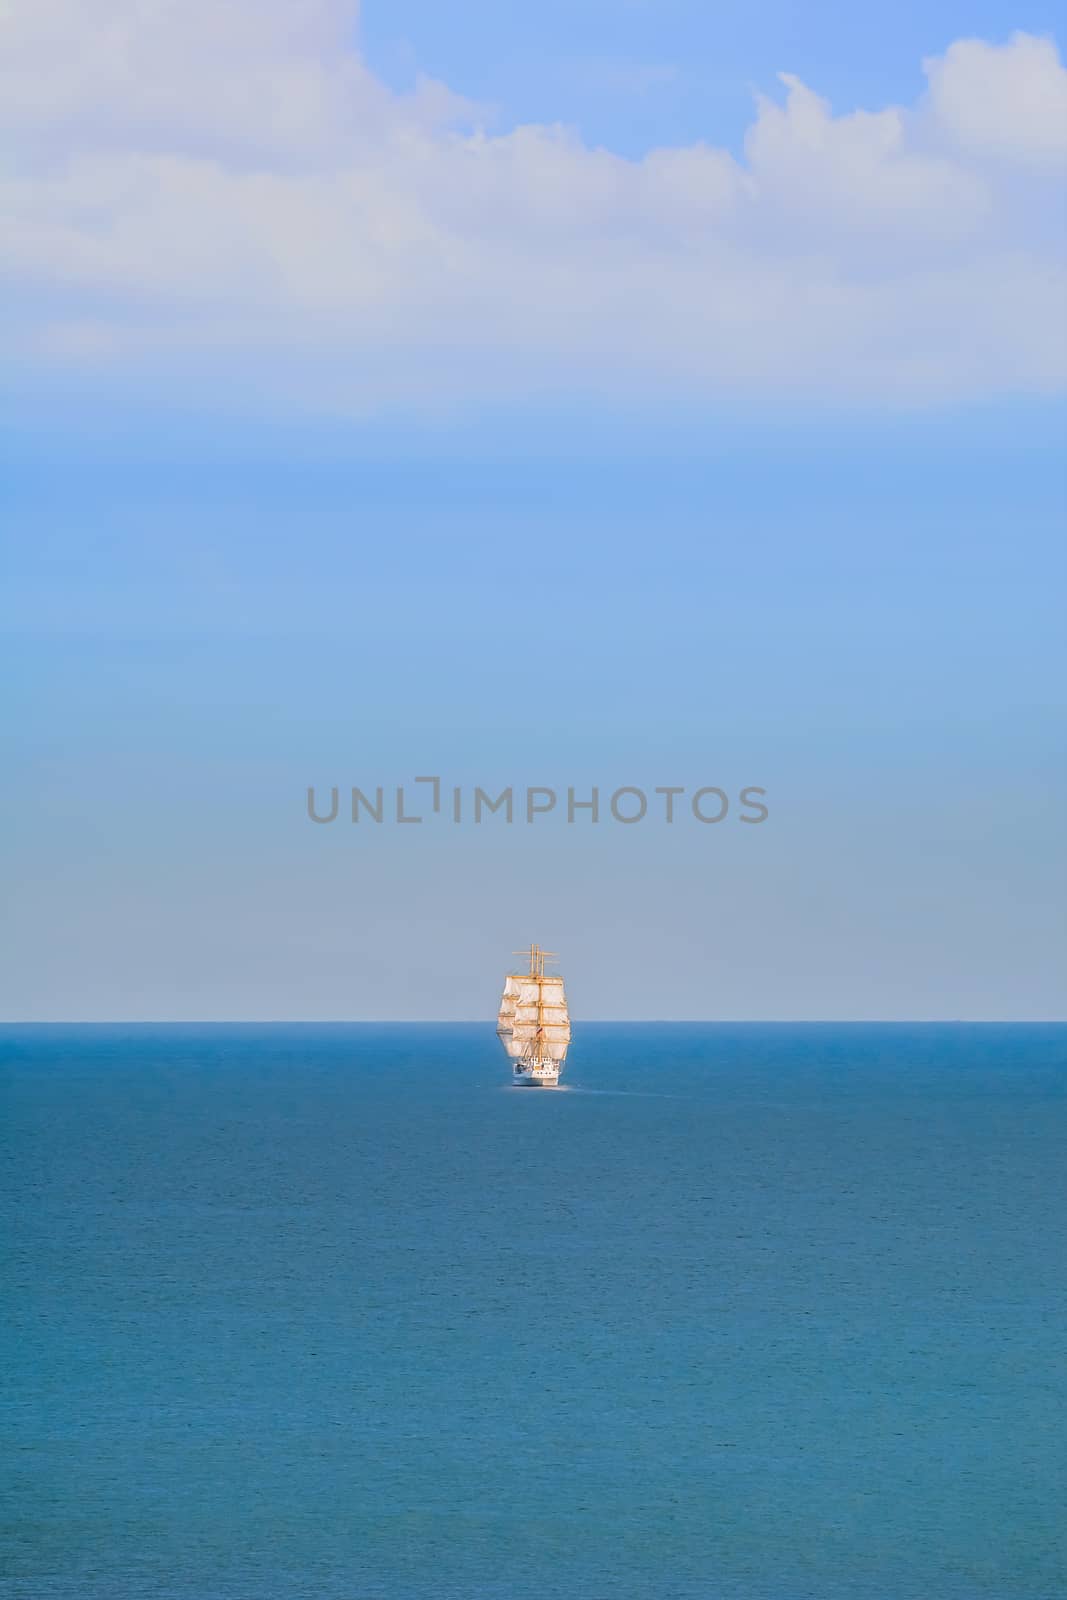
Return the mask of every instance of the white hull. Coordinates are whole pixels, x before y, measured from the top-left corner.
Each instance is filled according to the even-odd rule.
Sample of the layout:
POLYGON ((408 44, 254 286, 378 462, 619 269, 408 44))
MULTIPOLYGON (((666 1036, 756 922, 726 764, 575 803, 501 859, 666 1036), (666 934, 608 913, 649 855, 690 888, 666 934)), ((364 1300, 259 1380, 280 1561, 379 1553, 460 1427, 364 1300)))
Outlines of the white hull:
POLYGON ((513 1074, 513 1082, 516 1086, 553 1087, 558 1086, 559 1076, 559 1068, 537 1067, 527 1068, 515 1067, 513 1074))

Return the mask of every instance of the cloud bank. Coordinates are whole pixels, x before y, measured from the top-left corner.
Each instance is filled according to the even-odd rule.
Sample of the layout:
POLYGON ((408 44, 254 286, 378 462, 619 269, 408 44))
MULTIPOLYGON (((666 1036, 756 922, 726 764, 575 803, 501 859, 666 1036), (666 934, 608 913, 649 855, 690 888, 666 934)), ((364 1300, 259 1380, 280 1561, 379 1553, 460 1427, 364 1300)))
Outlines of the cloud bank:
POLYGON ((410 95, 392 93, 359 59, 357 7, 330 0, 0 0, 0 251, 7 309, 0 326, 9 362, 22 371, 107 372, 242 385, 346 410, 593 390, 647 399, 663 392, 722 398, 795 395, 900 402, 1062 389, 1067 381, 1067 292, 1061 219, 1067 152, 1067 75, 1052 41, 1017 34, 1001 45, 963 39, 923 65, 928 87, 915 106, 840 113, 788 72, 756 105, 741 160, 708 145, 656 149, 636 161, 587 145, 567 128, 535 124, 498 132, 482 110, 427 79, 410 95))

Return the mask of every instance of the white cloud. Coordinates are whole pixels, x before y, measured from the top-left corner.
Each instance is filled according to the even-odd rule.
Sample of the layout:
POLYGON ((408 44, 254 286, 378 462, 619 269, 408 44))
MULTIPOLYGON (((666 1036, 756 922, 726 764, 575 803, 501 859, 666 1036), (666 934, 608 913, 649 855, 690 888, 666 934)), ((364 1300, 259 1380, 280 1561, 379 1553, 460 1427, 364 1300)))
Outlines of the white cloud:
POLYGON ((943 57, 924 62, 930 85, 930 96, 935 116, 948 135, 961 147, 984 156, 1035 165, 1062 166, 1067 163, 1067 74, 1061 65, 1056 47, 1050 40, 1016 33, 1007 45, 996 47, 975 38, 954 42, 943 57))
POLYGON ((270 382, 331 405, 367 406, 603 385, 615 395, 675 387, 706 394, 808 392, 910 400, 1062 386, 1067 375, 1063 254, 1049 217, 1057 202, 1067 77, 1050 42, 1017 35, 1003 48, 963 40, 926 66, 931 91, 916 107, 839 115, 795 78, 784 76, 784 101, 759 100, 742 162, 708 146, 658 150, 631 162, 549 125, 488 133, 474 108, 432 82, 399 97, 373 78, 356 53, 356 7, 334 0, 62 0, 8 0, 0 15, 0 126, 11 156, 0 176, 0 256, 7 281, 10 353, 25 363, 100 365, 234 382, 270 382))

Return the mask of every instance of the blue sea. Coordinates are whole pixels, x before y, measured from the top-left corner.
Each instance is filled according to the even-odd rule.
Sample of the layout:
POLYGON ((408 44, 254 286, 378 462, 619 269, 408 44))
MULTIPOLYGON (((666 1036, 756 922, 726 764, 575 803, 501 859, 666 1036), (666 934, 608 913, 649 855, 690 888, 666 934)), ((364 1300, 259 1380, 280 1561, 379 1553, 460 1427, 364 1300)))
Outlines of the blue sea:
POLYGON ((29 1600, 797 1600, 1054 1600, 1067 1595, 1067 1027, 1039 1025, 647 1025, 579 1026, 563 1090, 514 1090, 490 1025, 6 1027, 0 1031, 6 1328, 3 1347, 1 1596, 29 1600))

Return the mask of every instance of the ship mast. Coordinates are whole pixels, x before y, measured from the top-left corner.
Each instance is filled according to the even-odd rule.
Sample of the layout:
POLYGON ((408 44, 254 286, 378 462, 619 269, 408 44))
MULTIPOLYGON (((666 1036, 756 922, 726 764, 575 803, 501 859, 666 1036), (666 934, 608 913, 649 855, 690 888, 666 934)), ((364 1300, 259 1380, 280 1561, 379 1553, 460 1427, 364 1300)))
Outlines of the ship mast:
POLYGON ((546 951, 532 942, 528 954, 530 966, 529 977, 538 983, 536 1043, 536 1058, 538 1062, 544 1060, 544 1008, 543 985, 546 960, 555 960, 554 954, 546 951))
POLYGON ((537 1059, 539 1063, 543 1063, 544 1057, 544 1023, 543 990, 544 954, 533 945, 532 952, 536 949, 539 969, 538 978, 537 1030, 536 1034, 537 1044, 537 1059))
POLYGON ((529 961, 530 967, 528 976, 533 979, 542 980, 545 975, 545 962, 555 960, 554 954, 535 944, 531 944, 528 951, 514 952, 526 956, 529 961))

